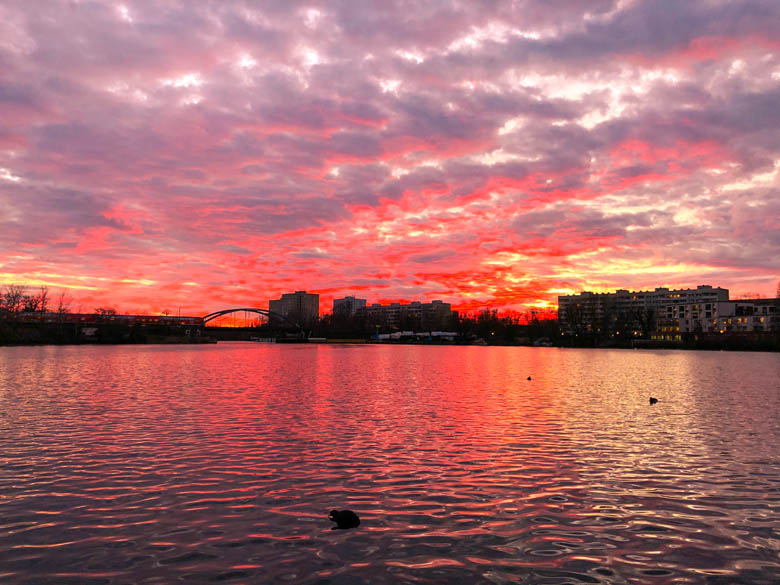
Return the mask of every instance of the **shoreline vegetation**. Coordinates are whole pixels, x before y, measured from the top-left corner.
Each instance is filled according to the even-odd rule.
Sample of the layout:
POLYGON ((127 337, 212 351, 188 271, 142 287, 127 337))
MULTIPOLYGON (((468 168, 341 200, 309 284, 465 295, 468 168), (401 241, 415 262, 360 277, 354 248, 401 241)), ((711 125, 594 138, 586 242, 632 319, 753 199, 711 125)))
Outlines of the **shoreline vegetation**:
POLYGON ((186 329, 169 326, 136 327, 110 323, 90 324, 18 322, 0 321, 0 346, 31 345, 95 345, 118 344, 184 344, 215 343, 215 341, 200 335, 191 328, 186 329))
POLYGON ((317 330, 307 339, 291 332, 273 331, 267 327, 203 327, 168 325, 139 326, 110 323, 91 323, 87 326, 69 323, 16 322, 0 319, 0 346, 168 344, 212 344, 222 341, 272 342, 280 343, 446 345, 561 347, 616 349, 676 349, 780 352, 780 336, 776 333, 760 335, 690 335, 677 342, 646 339, 577 339, 559 334, 556 320, 541 321, 538 325, 521 325, 498 331, 480 331, 416 332, 408 331, 396 332, 392 337, 385 335, 379 338, 356 331, 351 334, 347 332, 331 333, 317 330))

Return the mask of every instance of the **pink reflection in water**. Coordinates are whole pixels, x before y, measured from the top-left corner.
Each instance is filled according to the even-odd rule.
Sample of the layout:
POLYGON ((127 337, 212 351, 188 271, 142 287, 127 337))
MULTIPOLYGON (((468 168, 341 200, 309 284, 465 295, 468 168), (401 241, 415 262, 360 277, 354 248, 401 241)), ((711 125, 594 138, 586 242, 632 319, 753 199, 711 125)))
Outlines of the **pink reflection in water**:
POLYGON ((760 583, 779 575, 773 527, 780 524, 774 494, 780 478, 777 377, 780 367, 778 355, 434 346, 290 346, 228 344, 209 347, 0 348, 1 413, 0 546, 8 582, 153 582, 157 580, 338 582, 348 578, 357 583, 437 582, 658 582, 658 578, 695 581, 708 574, 760 583), (327 514, 332 508, 357 510, 362 522, 356 530, 331 532, 327 514), (648 395, 661 398, 650 408, 648 395))

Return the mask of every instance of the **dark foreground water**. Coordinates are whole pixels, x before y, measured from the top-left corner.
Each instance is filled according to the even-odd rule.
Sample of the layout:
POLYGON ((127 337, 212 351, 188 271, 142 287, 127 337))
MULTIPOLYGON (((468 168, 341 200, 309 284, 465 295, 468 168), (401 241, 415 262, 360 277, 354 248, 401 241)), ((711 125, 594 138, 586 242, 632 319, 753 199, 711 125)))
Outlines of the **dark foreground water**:
POLYGON ((0 582, 9 584, 254 583, 336 584, 433 583, 625 584, 714 583, 780 583, 780 354, 585 350, 529 348, 221 344, 217 346, 153 346, 0 348, 0 582), (333 508, 352 508, 363 522, 356 530, 332 530, 326 513, 333 508))

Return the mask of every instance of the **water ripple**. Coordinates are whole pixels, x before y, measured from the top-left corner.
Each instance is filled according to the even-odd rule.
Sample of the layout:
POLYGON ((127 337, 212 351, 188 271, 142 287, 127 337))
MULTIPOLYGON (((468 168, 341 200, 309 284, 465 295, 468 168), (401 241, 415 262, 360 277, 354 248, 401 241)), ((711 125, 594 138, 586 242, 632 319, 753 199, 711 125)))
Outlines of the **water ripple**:
POLYGON ((207 347, 0 348, 0 581, 11 584, 238 583, 281 582, 312 584, 456 583, 601 584, 733 583, 772 584, 780 581, 780 427, 780 356, 768 354, 562 350, 544 348, 275 346, 255 344, 223 344, 207 347), (362 522, 358 530, 332 530, 326 514, 332 507, 358 510, 362 522), (650 409, 645 401, 650 393, 662 400, 650 409))

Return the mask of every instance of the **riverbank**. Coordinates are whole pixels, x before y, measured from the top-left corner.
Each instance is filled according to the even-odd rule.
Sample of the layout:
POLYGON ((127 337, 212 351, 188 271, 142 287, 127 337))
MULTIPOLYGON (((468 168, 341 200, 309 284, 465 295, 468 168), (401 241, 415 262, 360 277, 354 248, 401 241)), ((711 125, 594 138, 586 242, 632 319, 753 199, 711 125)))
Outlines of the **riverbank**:
POLYGON ((572 347, 602 349, 678 349, 691 350, 780 352, 780 335, 772 333, 757 335, 707 335, 691 336, 679 341, 640 339, 619 340, 615 339, 598 340, 576 339, 571 337, 549 338, 516 337, 512 339, 456 335, 444 336, 416 335, 404 337, 379 339, 372 337, 353 336, 297 338, 261 335, 255 329, 207 328, 165 325, 139 325, 129 326, 110 322, 85 324, 63 323, 31 323, 0 321, 0 346, 37 345, 206 344, 221 341, 251 341, 262 337, 264 342, 346 344, 415 345, 456 345, 546 347, 572 347))
POLYGON ((699 340, 689 343, 647 340, 634 340, 629 343, 618 343, 595 345, 549 344, 551 343, 536 344, 528 342, 497 342, 489 343, 482 339, 428 340, 424 339, 418 340, 378 340, 370 339, 323 339, 311 340, 296 339, 276 340, 277 343, 296 344, 350 344, 424 346, 436 345, 459 346, 520 347, 554 347, 572 349, 587 349, 608 350, 621 349, 625 350, 642 349, 668 350, 711 351, 735 351, 780 352, 780 339, 775 338, 755 339, 745 339, 699 340))
POLYGON ((94 345, 117 344, 193 344, 216 343, 216 341, 201 335, 197 328, 191 328, 160 326, 125 326, 113 324, 97 324, 81 325, 69 323, 6 323, 0 323, 0 346, 39 345, 94 345))

